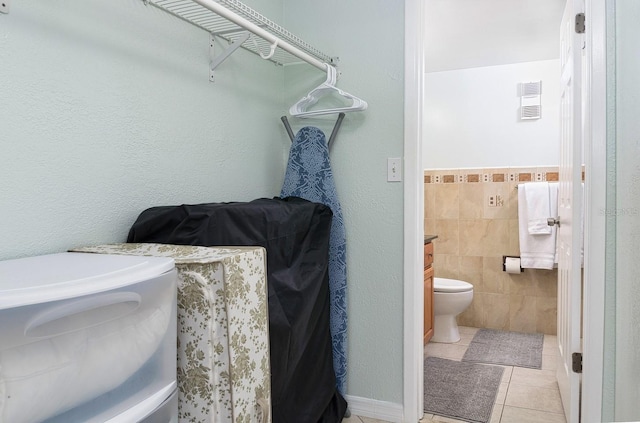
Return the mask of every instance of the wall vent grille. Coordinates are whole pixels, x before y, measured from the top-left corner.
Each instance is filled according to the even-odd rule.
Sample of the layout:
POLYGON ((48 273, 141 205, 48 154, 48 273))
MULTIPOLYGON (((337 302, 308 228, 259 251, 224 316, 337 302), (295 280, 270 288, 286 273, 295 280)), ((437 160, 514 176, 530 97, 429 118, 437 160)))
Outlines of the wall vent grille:
POLYGON ((523 120, 541 119, 541 81, 534 81, 532 82, 524 82, 519 84, 520 106, 520 119, 523 120))

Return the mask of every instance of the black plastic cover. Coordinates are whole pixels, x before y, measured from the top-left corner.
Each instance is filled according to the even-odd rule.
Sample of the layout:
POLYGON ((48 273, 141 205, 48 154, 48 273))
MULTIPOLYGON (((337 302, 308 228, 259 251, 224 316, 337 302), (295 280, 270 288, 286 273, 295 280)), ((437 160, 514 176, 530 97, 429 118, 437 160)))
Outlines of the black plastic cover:
POLYGON ((249 202, 215 203, 191 205, 153 207, 142 212, 130 230, 127 242, 145 242, 205 246, 261 246, 267 249, 267 265, 273 423, 340 423, 346 411, 347 403, 336 388, 329 320, 328 248, 332 214, 330 207, 295 197, 284 198, 260 199, 249 202))

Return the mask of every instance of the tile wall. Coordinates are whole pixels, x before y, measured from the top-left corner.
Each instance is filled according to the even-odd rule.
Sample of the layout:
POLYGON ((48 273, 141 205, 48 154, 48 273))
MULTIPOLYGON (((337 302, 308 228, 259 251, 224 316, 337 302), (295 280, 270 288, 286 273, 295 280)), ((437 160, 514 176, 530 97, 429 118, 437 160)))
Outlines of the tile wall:
POLYGON ((439 236, 434 242, 434 262, 435 276, 465 280, 474 285, 474 298, 469 308, 457 318, 460 325, 534 333, 556 334, 557 295, 557 270, 526 269, 522 274, 509 274, 502 271, 502 255, 519 255, 517 200, 517 184, 530 181, 558 181, 558 167, 518 167, 513 168, 471 169, 448 169, 428 170, 424 171, 425 233, 439 236))

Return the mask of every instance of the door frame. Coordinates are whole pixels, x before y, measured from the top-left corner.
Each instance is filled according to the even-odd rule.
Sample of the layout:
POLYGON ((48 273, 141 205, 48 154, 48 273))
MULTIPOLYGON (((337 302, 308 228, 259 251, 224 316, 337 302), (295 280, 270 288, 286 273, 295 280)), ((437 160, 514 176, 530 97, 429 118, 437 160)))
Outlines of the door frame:
POLYGON ((606 86, 606 2, 601 0, 585 0, 586 28, 586 61, 583 97, 585 103, 584 148, 585 175, 584 208, 584 258, 583 307, 583 371, 581 385, 581 410, 582 422, 601 422, 603 385, 604 309, 605 254, 606 216, 603 212, 606 208, 606 86))
MULTIPOLYGON (((586 77, 584 99, 587 105, 584 138, 585 166, 588 172, 585 178, 584 243, 583 360, 581 415, 584 423, 599 422, 602 411, 602 373, 603 367, 605 220, 601 212, 605 210, 606 162, 606 48, 605 2, 601 0, 586 0, 585 5, 587 36, 586 77)), ((421 320, 417 318, 423 307, 421 252, 423 241, 424 212, 423 208, 422 129, 424 63, 424 8, 421 0, 405 0, 404 167, 404 259, 403 396, 403 422, 415 423, 423 416, 423 352, 421 320)))
POLYGON ((423 314, 423 281, 422 250, 424 242, 424 198, 422 159, 422 126, 424 63, 424 8, 422 0, 405 0, 405 11, 404 132, 404 220, 404 264, 404 281, 403 372, 403 422, 415 423, 423 416, 423 371, 422 318, 416 318, 423 314))

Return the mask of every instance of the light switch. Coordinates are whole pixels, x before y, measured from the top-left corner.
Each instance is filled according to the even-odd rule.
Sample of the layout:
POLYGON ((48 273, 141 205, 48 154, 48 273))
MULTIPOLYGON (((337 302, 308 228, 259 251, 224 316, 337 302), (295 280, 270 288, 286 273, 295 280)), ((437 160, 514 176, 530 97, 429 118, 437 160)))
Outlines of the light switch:
POLYGON ((388 158, 387 165, 388 165, 387 182, 398 182, 402 181, 402 162, 401 158, 388 158))

